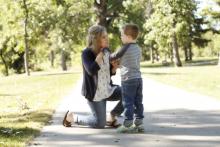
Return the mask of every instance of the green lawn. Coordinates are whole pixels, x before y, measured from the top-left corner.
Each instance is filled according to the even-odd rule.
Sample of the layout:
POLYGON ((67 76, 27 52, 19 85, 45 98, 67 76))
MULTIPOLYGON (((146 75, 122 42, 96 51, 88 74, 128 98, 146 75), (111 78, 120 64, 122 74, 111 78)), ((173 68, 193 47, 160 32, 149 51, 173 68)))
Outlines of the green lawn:
POLYGON ((0 146, 25 146, 25 144, 39 134, 40 130, 50 119, 55 109, 59 103, 62 97, 68 94, 68 93, 73 87, 75 83, 78 79, 80 75, 79 71, 74 73, 66 73, 44 74, 39 74, 32 76, 28 77, 23 75, 15 75, 7 77, 0 77, 0 146))
POLYGON ((190 62, 186 63, 185 62, 183 67, 179 68, 173 67, 164 67, 160 64, 158 63, 154 65, 148 62, 144 62, 140 65, 142 65, 142 72, 143 76, 147 77, 152 78, 161 82, 175 86, 186 90, 195 92, 215 97, 220 99, 220 67, 216 65, 217 63, 217 59, 197 59, 197 60, 190 62))

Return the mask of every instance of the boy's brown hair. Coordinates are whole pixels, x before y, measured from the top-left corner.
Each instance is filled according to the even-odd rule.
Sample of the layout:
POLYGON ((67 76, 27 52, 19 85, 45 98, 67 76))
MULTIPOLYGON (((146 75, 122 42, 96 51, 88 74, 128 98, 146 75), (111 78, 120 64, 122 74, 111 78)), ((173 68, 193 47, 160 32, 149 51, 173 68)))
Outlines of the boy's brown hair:
POLYGON ((122 29, 123 33, 128 36, 129 36, 133 37, 131 38, 135 40, 136 39, 137 39, 139 33, 139 29, 137 25, 135 24, 125 24, 122 29))

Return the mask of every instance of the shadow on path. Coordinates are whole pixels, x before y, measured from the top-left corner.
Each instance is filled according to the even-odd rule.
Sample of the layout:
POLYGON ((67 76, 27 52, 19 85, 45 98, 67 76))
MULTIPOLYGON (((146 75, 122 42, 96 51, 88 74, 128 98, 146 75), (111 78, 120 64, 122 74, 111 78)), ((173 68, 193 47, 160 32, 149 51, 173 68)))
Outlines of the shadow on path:
MULTIPOLYGON (((144 146, 186 146, 216 146, 220 145, 220 111, 200 111, 181 109, 172 109, 170 110, 163 110, 152 112, 145 112, 145 118, 144 120, 146 132, 143 134, 117 134, 115 129, 93 129, 86 127, 74 126, 70 128, 64 128, 61 124, 65 111, 54 116, 54 121, 50 127, 45 130, 43 134, 34 142, 31 144, 46 146, 61 146, 61 145, 78 147, 76 146, 144 146)), ((89 114, 87 113, 80 113, 83 114, 89 114)))

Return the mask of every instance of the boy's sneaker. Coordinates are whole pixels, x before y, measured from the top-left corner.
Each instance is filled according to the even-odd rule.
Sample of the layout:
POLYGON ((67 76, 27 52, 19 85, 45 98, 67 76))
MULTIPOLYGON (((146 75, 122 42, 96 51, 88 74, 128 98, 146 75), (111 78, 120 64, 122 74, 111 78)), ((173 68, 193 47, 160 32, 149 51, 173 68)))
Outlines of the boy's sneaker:
POLYGON ((134 129, 135 127, 136 132, 140 133, 144 133, 145 131, 144 126, 145 125, 141 124, 137 126, 135 125, 134 129))
POLYGON ((117 128, 117 133, 137 133, 137 130, 133 125, 129 127, 127 127, 123 125, 121 125, 121 126, 117 128))

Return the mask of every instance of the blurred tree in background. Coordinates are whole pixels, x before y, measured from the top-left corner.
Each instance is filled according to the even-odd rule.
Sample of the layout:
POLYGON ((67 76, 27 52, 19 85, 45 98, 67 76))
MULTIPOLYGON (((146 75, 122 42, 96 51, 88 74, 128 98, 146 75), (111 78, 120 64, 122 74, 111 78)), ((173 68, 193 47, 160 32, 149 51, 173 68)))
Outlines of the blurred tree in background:
MULTIPOLYGON (((112 51, 121 46, 120 35, 120 29, 124 23, 137 23, 141 31, 138 41, 143 50, 143 60, 152 60, 152 64, 156 60, 161 62, 169 60, 177 66, 182 66, 181 59, 188 61, 192 60, 194 56, 199 57, 203 56, 216 57, 219 53, 219 39, 218 24, 220 16, 218 11, 208 7, 199 14, 197 10, 199 1, 190 0, 186 1, 178 0, 94 0, 84 0, 80 1, 74 0, 16 0, 10 1, 0 0, 0 6, 1 10, 0 17, 0 71, 5 75, 12 73, 25 73, 25 52, 27 52, 28 69, 32 71, 44 70, 61 67, 62 70, 66 70, 75 63, 80 61, 80 54, 85 46, 87 29, 92 25, 97 24, 105 26, 108 30, 110 41, 110 47, 112 51)), ((220 2, 216 0, 217 4, 220 2)))
POLYGON ((211 41, 209 45, 208 44, 208 48, 211 48, 213 51, 210 53, 215 55, 217 54, 219 58, 218 66, 219 64, 220 66, 220 32, 215 28, 219 28, 220 22, 220 10, 218 9, 220 6, 220 0, 212 0, 214 1, 216 6, 218 6, 217 8, 215 7, 208 7, 204 8, 203 13, 202 15, 206 16, 208 23, 209 21, 209 26, 207 27, 211 28, 211 30, 207 36, 211 41))

